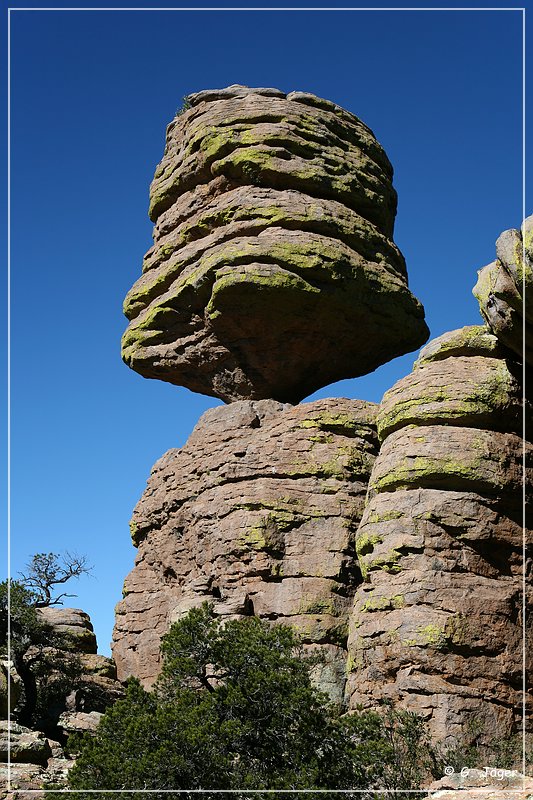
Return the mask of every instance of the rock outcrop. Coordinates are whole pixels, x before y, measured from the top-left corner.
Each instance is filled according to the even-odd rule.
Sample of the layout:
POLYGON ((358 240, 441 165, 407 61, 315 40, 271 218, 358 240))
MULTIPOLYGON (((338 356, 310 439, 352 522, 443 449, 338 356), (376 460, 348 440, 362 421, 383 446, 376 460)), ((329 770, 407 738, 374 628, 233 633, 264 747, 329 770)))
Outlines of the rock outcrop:
POLYGON ((427 787, 428 795, 421 800, 462 800, 466 797, 470 797, 476 800, 530 800, 533 795, 533 778, 521 774, 516 770, 487 767, 483 769, 468 769, 454 773, 431 784, 427 787))
POLYGON ((318 681, 335 699, 341 699, 345 678, 345 652, 348 616, 360 578, 352 538, 362 513, 367 482, 377 451, 374 404, 355 400, 322 400, 294 407, 271 400, 237 402, 205 412, 183 449, 168 451, 154 467, 146 490, 134 512, 131 525, 133 539, 139 550, 135 567, 124 583, 124 599, 117 605, 113 652, 120 679, 132 674, 150 686, 159 671, 159 642, 171 623, 193 607, 209 600, 220 617, 232 617, 250 614, 295 625, 309 647, 320 647, 327 658, 318 681))
POLYGON ((505 736, 518 729, 522 703, 522 457, 530 464, 532 445, 522 440, 522 390, 520 365, 486 328, 474 326, 440 336, 422 351, 413 371, 385 394, 377 418, 382 447, 371 474, 366 508, 357 533, 356 547, 366 584, 358 589, 350 622, 348 691, 351 705, 373 706, 381 700, 392 700, 425 716, 437 738, 459 736, 469 716, 477 719, 491 735, 505 736))
MULTIPOLYGON (((89 615, 79 609, 56 607, 47 607, 39 610, 40 614, 57 638, 53 646, 41 650, 48 658, 51 669, 46 678, 47 682, 55 679, 66 687, 63 692, 65 699, 50 709, 50 719, 45 721, 57 726, 57 736, 63 741, 73 732, 92 731, 95 726, 95 720, 99 719, 107 707, 123 696, 123 689, 117 677, 115 664, 112 659, 97 653, 97 643, 89 615)), ((33 648, 29 648, 26 657, 31 659, 33 648)))
MULTIPOLYGON (((304 93, 234 86, 195 94, 167 129, 166 149, 150 190, 155 243, 144 259, 143 274, 126 297, 125 312, 131 322, 123 338, 123 358, 135 371, 231 402, 204 414, 184 448, 167 452, 155 466, 132 520, 132 536, 139 552, 118 607, 113 646, 120 678, 135 674, 149 687, 158 673, 160 636, 187 610, 208 599, 222 618, 250 614, 295 625, 308 647, 321 648, 327 659, 318 681, 339 701, 345 689, 349 707, 373 707, 388 699, 424 716, 438 739, 460 740, 470 715, 491 735, 507 736, 518 729, 522 706, 523 466, 529 467, 532 445, 523 439, 522 325, 526 360, 532 359, 531 312, 524 307, 525 289, 532 288, 532 218, 498 238, 497 261, 480 271, 475 293, 486 323, 445 334, 424 347, 411 373, 386 393, 379 408, 355 400, 325 400, 293 406, 312 391, 338 379, 360 375, 422 344, 428 338, 421 305, 409 292, 404 259, 392 240, 396 204, 391 165, 371 131, 356 117, 332 103, 304 93)), ((527 473, 526 500, 533 483, 527 473)))
POLYGON ((145 255, 143 274, 127 295, 124 310, 130 322, 121 347, 126 363, 145 377, 157 378, 226 400, 271 399, 294 403, 330 382, 367 373, 380 365, 423 344, 428 334, 421 305, 408 290, 405 261, 392 240, 396 203, 390 162, 371 131, 356 117, 335 104, 306 93, 234 86, 189 96, 190 108, 179 113, 168 127, 165 153, 152 182, 150 216, 155 223, 153 248, 145 255))
MULTIPOLYGON (((33 674, 39 698, 45 696, 50 705, 35 715, 34 729, 17 723, 20 709, 17 703, 26 701, 24 683, 12 664, 3 661, 4 674, 9 675, 16 690, 11 700, 10 743, 10 781, 12 790, 23 790, 17 796, 24 797, 24 791, 36 791, 46 785, 65 786, 68 771, 74 763, 64 752, 63 747, 69 735, 75 733, 93 732, 107 707, 123 696, 123 689, 116 677, 116 669, 113 660, 97 653, 97 642, 89 616, 79 609, 48 607, 39 609, 39 614, 49 630, 50 645, 32 645, 24 654, 24 663, 33 674)), ((7 784, 8 736, 8 720, 0 720, 0 776, 7 784)), ((0 701, 7 711, 7 698, 4 694, 5 687, 0 683, 0 701)))
MULTIPOLYGON (((30 729, 12 722, 10 726, 9 737, 10 767, 9 774, 12 797, 35 797, 35 792, 47 786, 65 787, 68 771, 73 765, 73 760, 65 756, 63 749, 59 743, 46 737, 42 732, 30 729), (23 793, 29 790, 32 794, 23 793)), ((1 790, 8 782, 8 722, 0 719, 0 779, 2 783, 0 790, 0 799, 9 796, 1 790)))
POLYGON ((527 364, 533 367, 533 304, 526 302, 533 290, 533 215, 524 220, 521 230, 511 229, 502 233, 496 243, 496 260, 479 271, 478 280, 473 292, 479 302, 481 313, 489 326, 499 339, 520 357, 524 356, 527 364))

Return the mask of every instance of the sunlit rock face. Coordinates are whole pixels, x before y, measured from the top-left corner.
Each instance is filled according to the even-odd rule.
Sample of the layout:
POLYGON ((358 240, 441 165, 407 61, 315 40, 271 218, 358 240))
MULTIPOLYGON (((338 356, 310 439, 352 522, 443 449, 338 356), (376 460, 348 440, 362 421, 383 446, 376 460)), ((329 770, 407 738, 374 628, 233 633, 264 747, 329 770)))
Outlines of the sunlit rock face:
POLYGON ((150 216, 154 223, 154 245, 145 256, 142 275, 127 295, 124 310, 130 322, 122 341, 122 355, 127 364, 145 377, 157 378, 226 400, 271 398, 292 404, 331 382, 368 373, 380 365, 423 344, 428 335, 422 307, 409 291, 404 259, 392 240, 396 203, 390 162, 371 131, 356 117, 335 104, 306 93, 234 86, 226 89, 200 92, 189 97, 190 108, 178 113, 167 129, 165 153, 151 186, 150 216))
POLYGON ((369 474, 377 452, 376 405, 357 400, 329 399, 293 406, 272 400, 240 401, 205 412, 183 448, 168 451, 156 464, 132 517, 132 535, 138 551, 135 567, 124 583, 124 599, 117 605, 113 650, 120 679, 133 674, 150 686, 160 670, 159 638, 189 609, 208 601, 221 618, 251 615, 295 626, 307 648, 318 649, 325 658, 314 678, 337 702, 342 700, 344 690, 348 617, 361 578, 354 549, 354 533, 362 514, 369 474))
POLYGON ((493 332, 504 344, 525 360, 529 367, 533 366, 533 304, 530 299, 533 289, 533 215, 524 220, 521 230, 513 229, 502 232, 496 243, 496 260, 478 271, 478 280, 473 292, 478 301, 482 315, 493 332))
POLYGON ((378 429, 382 444, 371 474, 365 511, 355 541, 364 583, 355 594, 348 644, 348 695, 351 707, 370 706, 388 699, 426 717, 436 738, 461 738, 474 716, 485 735, 494 738, 508 736, 520 730, 522 705, 523 457, 526 465, 526 497, 530 499, 533 482, 531 473, 532 445, 522 438, 522 370, 517 358, 484 326, 471 326, 442 335, 424 348, 412 372, 385 393, 378 414, 378 429))

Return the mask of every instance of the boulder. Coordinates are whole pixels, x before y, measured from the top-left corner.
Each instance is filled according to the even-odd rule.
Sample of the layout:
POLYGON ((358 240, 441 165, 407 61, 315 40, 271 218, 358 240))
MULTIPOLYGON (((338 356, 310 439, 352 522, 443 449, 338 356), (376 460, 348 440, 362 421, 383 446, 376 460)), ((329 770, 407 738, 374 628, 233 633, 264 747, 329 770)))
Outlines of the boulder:
POLYGON ((150 215, 155 224, 153 245, 144 258, 143 273, 126 297, 124 311, 130 322, 121 343, 124 362, 145 377, 157 378, 229 401, 267 398, 294 403, 331 382, 368 373, 378 366, 421 345, 428 336, 422 307, 409 291, 404 259, 392 240, 396 203, 390 162, 371 131, 356 116, 334 104, 306 93, 234 86, 190 95, 190 108, 179 113, 167 129, 165 153, 150 188, 150 215))
POLYGON ((52 628, 53 632, 61 638, 61 647, 81 653, 96 654, 97 650, 96 637, 88 614, 79 609, 50 606, 38 609, 41 619, 52 628))
POLYGON ((45 766, 52 754, 49 741, 40 731, 36 731, 6 720, 0 720, 0 762, 8 762, 8 738, 9 740, 9 751, 11 761, 15 763, 27 763, 45 766))
POLYGON ((85 712, 78 711, 76 712, 64 712, 59 719, 59 724, 63 731, 68 735, 75 733, 95 733, 103 714, 97 711, 85 712))

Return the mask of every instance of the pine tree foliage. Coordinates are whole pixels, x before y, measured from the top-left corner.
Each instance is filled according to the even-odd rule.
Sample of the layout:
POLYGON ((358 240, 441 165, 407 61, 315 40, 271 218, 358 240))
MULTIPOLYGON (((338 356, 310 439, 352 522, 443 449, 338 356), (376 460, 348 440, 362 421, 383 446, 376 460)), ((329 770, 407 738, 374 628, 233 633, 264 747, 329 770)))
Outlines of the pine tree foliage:
MULTIPOLYGON (((119 789, 115 797, 125 800, 135 797, 129 790, 182 790, 175 799, 221 798, 220 794, 208 792, 200 795, 183 790, 242 789, 244 798, 247 790, 369 789, 374 797, 376 788, 416 788, 430 765, 424 726, 417 716, 403 712, 363 712, 343 717, 313 685, 310 676, 311 664, 293 630, 285 626, 270 626, 254 617, 220 623, 207 605, 192 610, 167 633, 162 642, 163 670, 152 691, 147 692, 136 679, 129 680, 125 697, 106 712, 94 737, 87 736, 72 745, 79 755, 69 778, 69 788, 79 790, 78 800, 90 800, 80 789, 119 789)), ((145 796, 154 800, 167 800, 174 795, 156 791, 145 796)), ((263 797, 261 792, 249 797, 263 797)))

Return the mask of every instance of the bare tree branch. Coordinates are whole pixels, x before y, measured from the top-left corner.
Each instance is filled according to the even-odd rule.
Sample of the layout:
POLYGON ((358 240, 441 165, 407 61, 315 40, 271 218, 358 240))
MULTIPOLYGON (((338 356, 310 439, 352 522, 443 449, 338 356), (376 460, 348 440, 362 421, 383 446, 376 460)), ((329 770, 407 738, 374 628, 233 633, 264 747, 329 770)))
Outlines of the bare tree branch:
POLYGON ((85 574, 90 575, 92 569, 86 557, 67 552, 62 556, 55 553, 39 553, 33 556, 31 560, 26 566, 26 573, 20 573, 21 579, 25 586, 35 594, 36 598, 33 605, 38 608, 56 605, 62 605, 63 598, 77 596, 73 594, 64 593, 56 594, 55 587, 63 584, 72 578, 77 578, 85 574))

